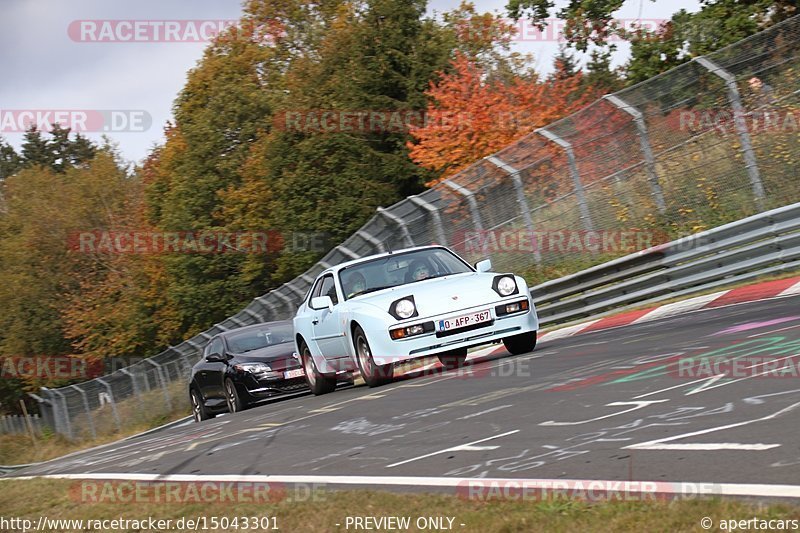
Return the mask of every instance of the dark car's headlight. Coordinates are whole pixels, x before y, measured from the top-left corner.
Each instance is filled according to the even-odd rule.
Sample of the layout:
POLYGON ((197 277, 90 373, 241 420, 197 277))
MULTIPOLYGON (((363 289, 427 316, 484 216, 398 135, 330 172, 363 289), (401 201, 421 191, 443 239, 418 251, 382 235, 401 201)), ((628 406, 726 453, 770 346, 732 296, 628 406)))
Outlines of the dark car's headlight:
POLYGON ((240 363, 235 365, 234 364, 234 368, 239 371, 252 373, 256 374, 260 374, 272 371, 272 368, 268 365, 264 363, 240 363))
POLYGON ((395 319, 402 320, 418 316, 418 314, 413 296, 410 296, 394 301, 390 306, 389 312, 395 319))
POLYGON ((493 290, 503 297, 518 293, 518 287, 513 276, 509 275, 501 275, 494 278, 492 286, 493 290))

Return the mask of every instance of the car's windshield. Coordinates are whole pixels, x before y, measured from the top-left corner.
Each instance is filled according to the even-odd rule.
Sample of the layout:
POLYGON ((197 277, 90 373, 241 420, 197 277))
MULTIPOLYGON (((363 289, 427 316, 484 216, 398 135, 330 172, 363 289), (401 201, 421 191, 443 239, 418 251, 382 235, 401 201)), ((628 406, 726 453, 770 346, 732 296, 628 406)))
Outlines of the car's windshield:
POLYGON ((415 251, 395 254, 367 261, 343 268, 339 273, 340 282, 346 299, 374 291, 447 275, 471 272, 469 265, 447 250, 442 248, 431 248, 415 251))
POLYGON ((229 350, 234 353, 244 353, 255 350, 278 344, 293 342, 293 332, 291 324, 265 324, 260 326, 245 329, 240 332, 235 332, 226 336, 229 350))

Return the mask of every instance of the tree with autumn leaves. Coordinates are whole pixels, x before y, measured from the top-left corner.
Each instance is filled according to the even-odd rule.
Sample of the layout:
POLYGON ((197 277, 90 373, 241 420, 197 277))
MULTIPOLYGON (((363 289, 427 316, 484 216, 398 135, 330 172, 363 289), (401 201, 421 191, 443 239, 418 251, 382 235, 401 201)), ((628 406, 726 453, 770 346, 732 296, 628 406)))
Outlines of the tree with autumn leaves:
POLYGON ((583 107, 598 96, 593 90, 581 91, 582 74, 578 72, 569 76, 560 76, 558 71, 548 79, 541 80, 535 73, 494 76, 473 58, 459 52, 452 61, 452 71, 441 74, 438 82, 432 83, 427 93, 431 101, 427 107, 425 124, 409 129, 414 141, 408 143, 411 158, 420 165, 437 173, 436 179, 426 184, 430 186, 458 172, 476 161, 501 149, 531 132, 583 107))

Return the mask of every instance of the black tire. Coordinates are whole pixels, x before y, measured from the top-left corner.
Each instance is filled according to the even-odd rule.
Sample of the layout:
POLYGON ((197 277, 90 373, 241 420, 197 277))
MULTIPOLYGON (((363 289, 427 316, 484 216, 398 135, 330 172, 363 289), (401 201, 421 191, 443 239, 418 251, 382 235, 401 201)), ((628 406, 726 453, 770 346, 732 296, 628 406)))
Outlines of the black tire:
POLYGON ((190 388, 190 401, 195 422, 199 422, 213 418, 216 416, 209 412, 206 407, 201 395, 195 388, 190 388))
POLYGON ((356 326, 354 330, 353 336, 357 362, 361 373, 361 375, 368 387, 375 387, 383 385, 392 381, 394 364, 379 365, 375 363, 365 334, 360 326, 356 326))
POLYGON ((512 355, 519 355, 533 351, 537 343, 537 337, 536 332, 527 332, 502 339, 506 349, 512 355))
POLYGON ((467 357, 467 348, 460 348, 437 354, 438 358, 443 367, 447 370, 455 369, 461 367, 464 363, 467 357))
POLYGON ((226 402, 228 406, 228 410, 231 414, 242 411, 246 408, 246 404, 242 400, 234 383, 230 378, 226 378, 224 383, 225 387, 225 392, 226 402))
POLYGON ((337 381, 335 374, 331 376, 323 374, 319 371, 309 350, 306 344, 301 344, 300 351, 301 362, 305 372, 306 380, 312 393, 316 396, 332 392, 336 389, 337 381))

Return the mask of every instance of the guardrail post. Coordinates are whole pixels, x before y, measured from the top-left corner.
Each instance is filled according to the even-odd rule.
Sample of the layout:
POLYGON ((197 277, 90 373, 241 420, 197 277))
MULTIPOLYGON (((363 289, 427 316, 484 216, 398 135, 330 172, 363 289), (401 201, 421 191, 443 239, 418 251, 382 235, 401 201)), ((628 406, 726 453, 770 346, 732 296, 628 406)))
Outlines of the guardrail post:
POLYGON ((700 56, 693 59, 699 64, 713 74, 719 77, 725 82, 728 92, 728 96, 734 118, 734 126, 740 139, 745 165, 751 184, 756 204, 760 210, 764 208, 763 202, 765 194, 751 140, 744 117, 745 112, 736 81, 735 76, 704 56, 700 56))
MULTIPOLYGON (((535 238, 534 233, 534 227, 527 200, 525 196, 523 184, 520 175, 520 171, 499 158, 495 156, 488 156, 486 159, 509 174, 513 182, 516 193, 518 206, 526 227, 531 234, 531 238, 535 238)), ((534 259, 538 264, 541 260, 541 254, 538 247, 538 238, 534 244, 534 259)))
POLYGON ((432 216, 434 223, 434 230, 439 244, 447 247, 447 240, 442 223, 438 208, 423 199, 417 195, 408 196, 409 201, 426 210, 432 216))
POLYGON ((166 403, 169 411, 172 411, 172 404, 171 400, 166 384, 165 380, 162 374, 162 366, 149 358, 144 360, 156 368, 156 373, 160 384, 162 388, 166 403))
POLYGON ((646 124, 643 115, 640 111, 617 96, 612 94, 602 97, 614 106, 631 115, 636 126, 641 150, 642 151, 648 178, 657 209, 663 215, 666 211, 666 205, 655 167, 655 160, 650 143, 646 124))
POLYGON ((540 128, 533 131, 539 134, 563 148, 567 156, 574 187, 574 191, 579 204, 580 216, 583 222, 584 228, 589 231, 593 231, 594 228, 587 202, 584 189, 577 166, 575 155, 571 144, 557 135, 544 128, 540 128))
MULTIPOLYGON (((106 388, 109 401, 117 430, 121 432, 121 424, 119 416, 117 411, 114 397, 112 388, 109 383, 101 378, 96 378, 97 381, 106 388)), ((171 411, 171 404, 170 409, 171 411)))
POLYGON ((383 216, 400 227, 400 229, 407 246, 410 247, 414 247, 416 245, 413 240, 408 230, 406 222, 401 218, 387 210, 380 207, 377 208, 377 213, 383 216))
POLYGON ((33 393, 28 393, 29 396, 35 399, 38 403, 39 410, 41 414, 41 422, 43 427, 49 427, 55 431, 55 426, 52 401, 41 397, 33 393))
POLYGON ((70 388, 76 389, 81 396, 87 418, 88 425, 93 438, 96 439, 97 436, 92 418, 86 393, 81 388, 76 385, 71 385, 70 388))
MULTIPOLYGON (((261 296, 254 299, 262 304, 270 310, 272 314, 274 319, 277 319, 278 315, 277 307, 269 300, 269 296, 270 293, 261 296)), ((256 315, 256 318, 261 321, 263 321, 262 317, 256 315)))

